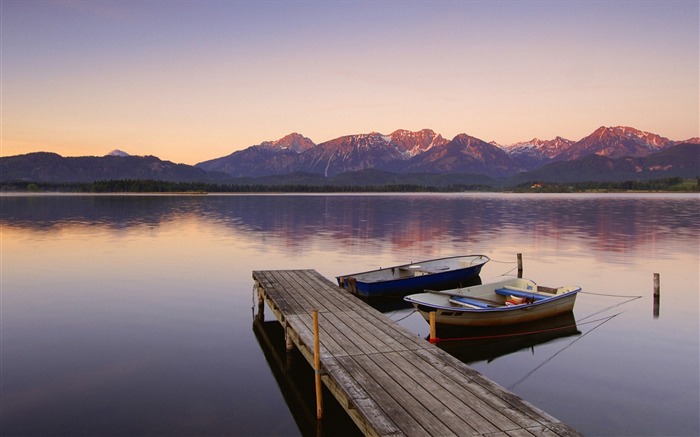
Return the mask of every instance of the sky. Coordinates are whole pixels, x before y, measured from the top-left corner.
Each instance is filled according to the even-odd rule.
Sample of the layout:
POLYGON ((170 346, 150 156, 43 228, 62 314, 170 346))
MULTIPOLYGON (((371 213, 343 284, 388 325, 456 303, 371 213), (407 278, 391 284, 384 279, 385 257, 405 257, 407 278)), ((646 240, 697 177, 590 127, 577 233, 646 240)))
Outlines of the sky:
POLYGON ((536 138, 580 140, 601 126, 629 126, 679 141, 700 135, 700 1, 526 1, 155 1, 1 0, 1 157, 46 150, 66 156, 103 156, 115 148, 134 155, 152 155, 178 163, 194 164, 297 132, 318 143, 346 135, 430 128, 449 139, 461 133, 505 145, 536 138))

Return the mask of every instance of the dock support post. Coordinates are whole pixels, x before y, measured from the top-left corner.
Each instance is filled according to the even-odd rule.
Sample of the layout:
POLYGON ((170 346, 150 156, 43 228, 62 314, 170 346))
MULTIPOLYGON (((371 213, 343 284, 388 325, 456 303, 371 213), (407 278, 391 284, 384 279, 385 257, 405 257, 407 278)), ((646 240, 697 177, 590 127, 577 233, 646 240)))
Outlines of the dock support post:
POLYGON ((437 343, 436 330, 435 311, 431 311, 429 314, 430 334, 430 335, 429 339, 430 343, 437 343))
POLYGON ((286 351, 288 352, 292 351, 294 345, 291 336, 287 330, 285 330, 285 341, 286 351))
POLYGON ((522 257, 522 253, 517 253, 517 276, 518 278, 522 278, 523 272, 523 266, 522 257))
POLYGON ((260 284, 256 284, 257 299, 258 309, 258 315, 261 319, 262 321, 264 318, 264 300, 262 288, 258 285, 260 284))
POLYGON ((318 324, 318 310, 314 309, 312 312, 313 320, 314 342, 314 359, 315 381, 317 416, 317 420, 321 420, 323 417, 322 388, 321 384, 320 351, 319 329, 318 324))
POLYGON ((285 370, 287 371, 291 370, 293 353, 294 343, 288 327, 285 327, 285 370))
POLYGON ((658 318, 660 311, 660 273, 654 273, 653 278, 653 284, 654 289, 653 294, 653 312, 654 318, 658 318))
POLYGON ((255 282, 253 289, 253 301, 255 301, 257 295, 257 313, 256 311, 256 307, 255 305, 251 308, 254 321, 260 321, 260 322, 264 321, 264 301, 263 292, 262 288, 259 283, 255 282))

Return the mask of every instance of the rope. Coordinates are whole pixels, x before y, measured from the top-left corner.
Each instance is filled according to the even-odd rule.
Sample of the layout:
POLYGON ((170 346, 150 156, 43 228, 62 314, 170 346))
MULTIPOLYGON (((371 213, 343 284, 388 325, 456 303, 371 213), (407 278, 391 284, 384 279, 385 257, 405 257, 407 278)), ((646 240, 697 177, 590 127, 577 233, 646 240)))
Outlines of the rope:
MULTIPOLYGON (((618 297, 622 297, 627 299, 621 302, 602 309, 580 319, 582 321, 601 313, 620 306, 635 300, 642 298, 644 296, 626 296, 612 295, 598 294, 603 296, 618 297)), ((589 294, 596 294, 594 293, 586 293, 589 294)))
POLYGON ((614 315, 604 318, 602 322, 599 324, 575 339, 569 344, 564 347, 530 371, 517 381, 508 387, 509 390, 511 390, 515 387, 523 382, 543 366, 551 361, 558 355, 570 347, 575 343, 580 340, 591 332, 598 328, 620 314, 619 313, 614 315))
POLYGON ((516 264, 516 266, 504 273, 499 276, 507 276, 512 272, 517 269, 517 262, 507 261, 500 261, 498 260, 490 259, 490 262, 494 263, 509 264, 516 264))
POLYGON ((620 295, 608 294, 598 293, 586 292, 582 291, 579 293, 584 294, 595 295, 600 296, 613 297, 628 298, 632 298, 636 299, 644 297, 641 295, 620 295))
POLYGON ((511 273, 512 272, 518 268, 516 267, 518 266, 514 267, 504 273, 503 273, 499 276, 512 276, 511 273))
POLYGON ((414 310, 410 312, 410 313, 403 317, 399 319, 395 320, 395 322, 399 322, 402 321, 410 316, 417 311, 415 308, 414 310))
POLYGON ((490 258, 490 262, 497 263, 513 264, 517 264, 517 262, 507 261, 502 261, 491 259, 490 258))

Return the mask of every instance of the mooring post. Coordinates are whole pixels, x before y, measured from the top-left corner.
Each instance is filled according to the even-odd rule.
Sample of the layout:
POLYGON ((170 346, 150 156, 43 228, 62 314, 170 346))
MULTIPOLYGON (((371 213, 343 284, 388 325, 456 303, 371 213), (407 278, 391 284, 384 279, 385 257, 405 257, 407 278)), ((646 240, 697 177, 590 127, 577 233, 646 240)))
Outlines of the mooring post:
POLYGON ((654 318, 658 318, 660 311, 660 273, 654 273, 653 278, 653 302, 654 300, 653 307, 653 312, 654 318))
POLYGON ((435 311, 431 311, 429 314, 430 335, 429 339, 430 343, 435 343, 437 342, 436 333, 435 311))
POLYGON ((522 278, 523 272, 522 253, 517 253, 517 276, 518 278, 522 278))
POLYGON ((312 310, 314 338, 314 359, 315 381, 317 416, 317 420, 321 420, 323 416, 322 393, 321 379, 320 352, 319 327, 318 326, 318 309, 312 310))

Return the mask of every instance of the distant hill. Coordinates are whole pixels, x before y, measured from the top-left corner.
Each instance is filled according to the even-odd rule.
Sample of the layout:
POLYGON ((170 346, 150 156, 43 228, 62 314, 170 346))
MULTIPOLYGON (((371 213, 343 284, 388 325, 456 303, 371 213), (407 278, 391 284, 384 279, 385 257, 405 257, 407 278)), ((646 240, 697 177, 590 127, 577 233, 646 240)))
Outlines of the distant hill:
POLYGON ((63 157, 55 153, 43 152, 0 158, 0 180, 5 181, 53 182, 92 182, 98 180, 123 179, 145 179, 164 180, 177 182, 207 180, 211 180, 214 175, 192 166, 163 161, 153 156, 127 156, 109 155, 101 157, 63 157))

